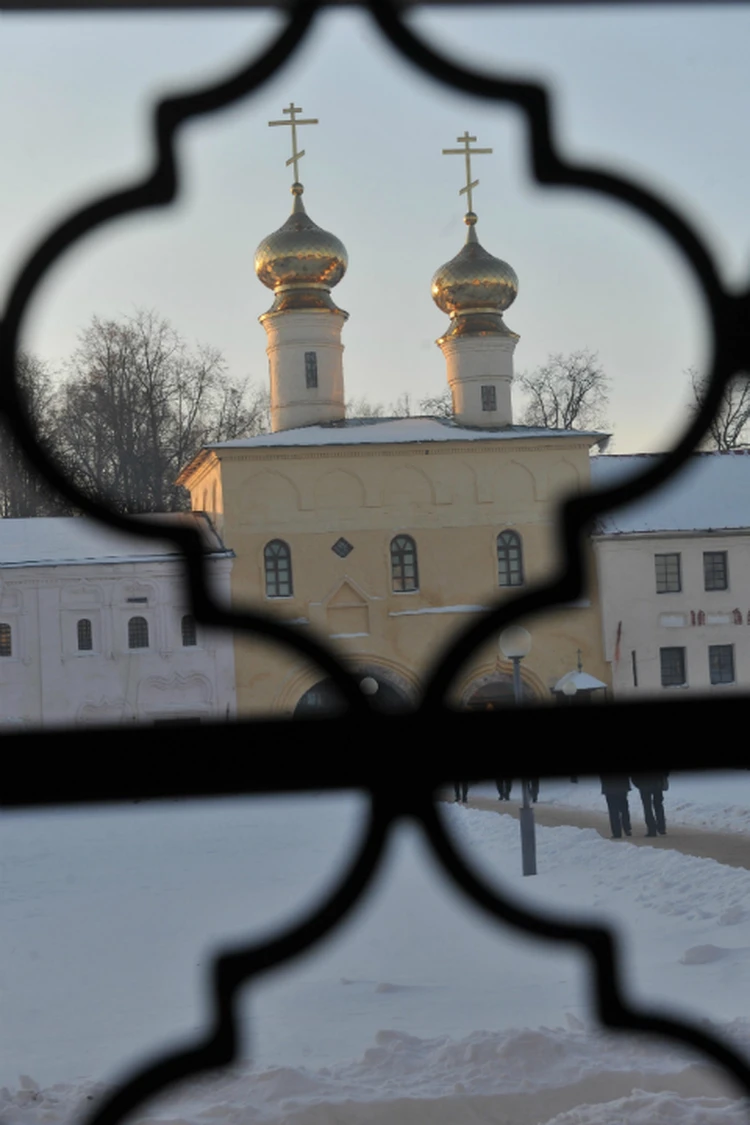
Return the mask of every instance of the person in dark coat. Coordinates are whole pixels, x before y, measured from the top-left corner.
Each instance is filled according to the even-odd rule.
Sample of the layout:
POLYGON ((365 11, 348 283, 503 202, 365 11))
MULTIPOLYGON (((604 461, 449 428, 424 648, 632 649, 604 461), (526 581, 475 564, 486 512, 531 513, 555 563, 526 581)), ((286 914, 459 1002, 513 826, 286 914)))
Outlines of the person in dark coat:
POLYGON ((467 781, 459 782, 454 781, 454 786, 455 802, 457 803, 461 802, 466 804, 468 797, 468 793, 469 785, 467 781))
POLYGON ((607 801, 612 838, 622 838, 623 832, 627 837, 632 833, 628 801, 628 793, 631 787, 628 777, 624 775, 607 775, 600 777, 602 793, 607 801))
POLYGON ((496 784, 498 792, 498 800, 509 800, 510 798, 512 786, 512 778, 501 778, 496 780, 496 784))
POLYGON ((647 831, 645 835, 650 838, 658 835, 666 835, 666 826, 663 799, 663 793, 668 787, 668 774, 646 773, 631 776, 633 783, 639 791, 642 802, 647 831))

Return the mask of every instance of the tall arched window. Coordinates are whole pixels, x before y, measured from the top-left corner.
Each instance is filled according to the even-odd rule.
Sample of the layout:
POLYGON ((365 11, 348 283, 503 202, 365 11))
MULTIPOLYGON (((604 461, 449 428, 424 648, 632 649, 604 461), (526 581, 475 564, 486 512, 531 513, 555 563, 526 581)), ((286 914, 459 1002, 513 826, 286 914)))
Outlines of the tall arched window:
POLYGON ((185 647, 197 646, 197 632, 195 618, 191 615, 184 615, 181 622, 182 644, 185 647))
POLYGON ((417 591, 419 587, 416 544, 409 535, 399 535, 392 540, 390 545, 391 559, 391 573, 392 591, 397 592, 417 591))
POLYGON ((292 584, 291 554, 289 546, 283 540, 273 540, 266 545, 264 551, 265 573, 266 596, 270 598, 292 596, 293 591, 292 584))
POLYGON ((92 624, 90 619, 80 619, 77 624, 77 643, 78 651, 91 651, 93 647, 92 624))
POLYGON ((149 647, 149 634, 148 621, 143 617, 137 616, 129 619, 128 626, 128 645, 129 649, 141 649, 149 647))
POLYGON ((521 537, 515 531, 504 531, 497 536, 498 586, 519 586, 524 584, 522 546, 521 537))
POLYGON ((0 623, 0 657, 8 657, 12 656, 12 633, 10 624, 4 623, 0 623))

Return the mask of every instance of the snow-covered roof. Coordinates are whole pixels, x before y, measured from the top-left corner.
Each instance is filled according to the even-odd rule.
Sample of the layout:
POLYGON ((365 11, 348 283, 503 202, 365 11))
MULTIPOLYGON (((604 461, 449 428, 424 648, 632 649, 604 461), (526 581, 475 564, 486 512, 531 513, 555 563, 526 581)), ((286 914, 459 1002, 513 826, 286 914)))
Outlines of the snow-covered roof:
POLYGON ((526 438, 540 438, 577 437, 591 439, 590 445, 608 436, 594 431, 559 430, 534 427, 512 426, 501 429, 484 429, 461 426, 451 419, 424 417, 388 418, 374 417, 345 419, 341 421, 292 429, 214 444, 211 449, 245 449, 273 447, 415 443, 457 441, 503 441, 526 438))
MULTIPOLYGON (((726 452, 693 453, 687 465, 673 480, 639 500, 599 519, 597 534, 610 535, 654 532, 713 531, 750 528, 750 449, 726 452)), ((597 487, 611 487, 635 475, 645 472, 658 461, 660 454, 601 455, 591 459, 592 483, 597 487)))
MULTIPOLYGON (((52 517, 21 519, 0 519, 0 569, 50 565, 79 565, 87 563, 117 564, 152 561, 166 561, 181 556, 176 544, 167 540, 157 540, 115 531, 93 520, 81 517, 52 517)), ((155 522, 192 527, 199 531, 210 556, 231 557, 232 553, 227 550, 207 517, 200 512, 134 517, 145 522, 155 522)))

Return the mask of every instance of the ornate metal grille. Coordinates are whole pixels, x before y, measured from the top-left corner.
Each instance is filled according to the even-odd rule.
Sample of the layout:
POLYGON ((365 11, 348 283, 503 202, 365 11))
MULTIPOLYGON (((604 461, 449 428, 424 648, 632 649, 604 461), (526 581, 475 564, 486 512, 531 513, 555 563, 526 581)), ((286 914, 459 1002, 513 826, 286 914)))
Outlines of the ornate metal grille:
MULTIPOLYGON (((218 952, 213 966, 214 1018, 196 1047, 166 1053, 137 1071, 97 1107, 89 1125, 114 1125, 148 1099, 183 1079, 232 1062, 237 1048, 237 991, 262 973, 298 955, 328 935, 368 888, 394 823, 405 816, 419 822, 447 876, 493 919, 554 943, 574 943, 589 955, 597 1015, 605 1026, 666 1037, 697 1049, 727 1070, 750 1093, 750 1066, 730 1045, 697 1024, 646 1011, 631 1002, 623 983, 617 936, 602 927, 570 924, 554 914, 522 906, 511 894, 492 889, 459 856, 442 827, 434 805, 434 791, 453 775, 459 745, 461 776, 493 776, 492 721, 488 715, 453 713, 444 702, 453 680, 475 648, 513 621, 534 616, 583 595, 583 539, 597 515, 639 498, 677 472, 704 435, 731 378, 750 369, 750 291, 728 292, 704 241, 674 205, 647 187, 601 167, 569 161, 560 149, 553 124, 550 92, 541 84, 473 70, 441 56, 404 22, 402 6, 391 0, 363 2, 390 47, 440 84, 487 101, 518 106, 525 118, 533 174, 540 184, 572 188, 622 202, 652 222, 675 246, 703 298, 710 337, 710 382, 701 407, 670 452, 625 485, 576 497, 561 507, 558 529, 563 563, 549 582, 529 588, 473 621, 434 661, 418 711, 393 718, 376 712, 340 661, 319 642, 257 612, 230 613, 210 595, 200 540, 190 529, 135 522, 81 493, 56 467, 36 440, 15 379, 17 346, 32 303, 48 269, 85 234, 123 215, 173 203, 180 186, 174 141, 185 122, 219 111, 252 94, 279 71, 305 40, 323 4, 321 0, 298 0, 282 6, 289 14, 281 33, 264 52, 214 84, 162 100, 154 109, 155 162, 145 177, 66 215, 29 256, 12 284, 0 327, 0 407, 30 461, 53 488, 85 514, 130 534, 175 542, 184 554, 193 614, 200 624, 255 634, 307 658, 336 684, 348 707, 342 717, 314 721, 318 744, 336 746, 340 729, 362 722, 383 732, 376 754, 303 756, 299 724, 238 723, 205 731, 213 749, 208 766, 200 754, 185 758, 180 771, 159 758, 160 734, 142 731, 135 747, 129 730, 107 730, 107 749, 127 755, 128 773, 111 774, 98 752, 103 732, 88 729, 77 734, 75 756, 60 756, 54 732, 5 736, 3 748, 16 765, 4 778, 1 802, 4 807, 55 806, 154 798, 355 788, 369 793, 370 810, 357 853, 331 895, 306 917, 268 942, 218 952), (406 778, 398 746, 422 742, 427 726, 440 731, 439 748, 406 778), (242 751, 251 735, 256 747, 273 738, 275 753, 248 758, 242 751), (397 795, 389 782, 396 766, 402 777, 397 795), (394 722, 403 726, 401 738, 393 740, 394 722)), ((745 720, 744 698, 612 705, 606 714, 628 752, 608 751, 612 771, 679 770, 678 746, 685 745, 698 720, 725 728, 745 720), (673 737, 652 746, 644 732, 669 722, 673 737)), ((579 737, 587 723, 600 734, 601 713, 539 707, 509 713, 505 724, 523 724, 524 739, 508 737, 508 745, 527 747, 514 772, 542 778, 559 772, 544 747, 563 744, 574 747, 565 757, 566 774, 599 773, 600 738, 579 737)), ((737 743, 712 745, 702 768, 731 768, 746 764, 737 743)), ((5 6, 32 8, 113 7, 109 0, 18 0, 5 6)), ((207 0, 161 0, 163 8, 210 7, 207 0)), ((153 7, 149 0, 122 0, 117 7, 153 7)))

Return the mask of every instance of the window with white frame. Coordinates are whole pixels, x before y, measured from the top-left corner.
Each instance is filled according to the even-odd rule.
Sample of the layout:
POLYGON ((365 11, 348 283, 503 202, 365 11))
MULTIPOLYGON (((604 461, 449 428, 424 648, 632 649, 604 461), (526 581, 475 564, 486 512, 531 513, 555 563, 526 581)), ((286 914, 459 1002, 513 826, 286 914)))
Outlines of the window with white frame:
POLYGON ((391 542, 390 550, 391 558, 391 575, 392 591, 397 592, 413 592, 418 590, 419 586, 417 563, 417 551, 416 544, 412 537, 407 535, 397 535, 391 542))
POLYGON ((711 551, 703 553, 704 581, 704 587, 705 591, 728 590, 728 574, 727 551, 711 551))
POLYGON ((281 540, 273 540, 267 544, 264 550, 266 596, 270 598, 291 597, 293 592, 292 583, 291 554, 288 544, 281 540))
POLYGON ((502 587, 524 585, 522 544, 520 535, 514 531, 507 530, 498 534, 497 543, 498 585, 502 587))
POLYGON ((655 555, 655 565, 656 593, 681 592, 681 561, 679 553, 664 553, 655 555))

